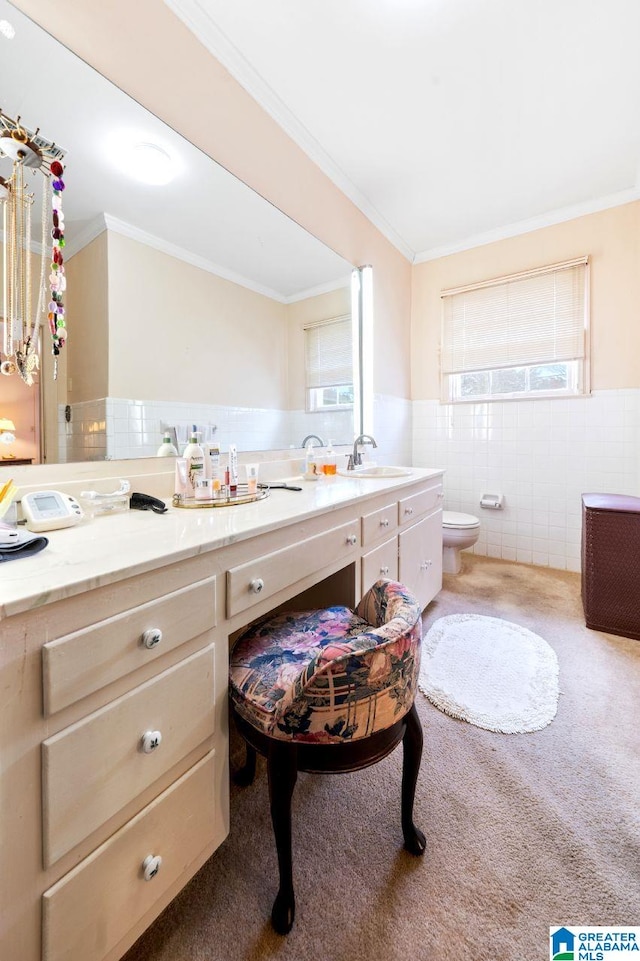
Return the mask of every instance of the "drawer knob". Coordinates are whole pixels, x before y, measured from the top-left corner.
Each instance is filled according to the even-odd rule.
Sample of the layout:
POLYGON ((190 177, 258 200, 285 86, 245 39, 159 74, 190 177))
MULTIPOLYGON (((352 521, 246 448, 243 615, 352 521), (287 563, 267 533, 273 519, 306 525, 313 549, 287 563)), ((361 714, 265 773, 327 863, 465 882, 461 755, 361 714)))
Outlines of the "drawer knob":
POLYGON ((354 534, 349 534, 346 538, 346 543, 351 546, 355 546, 357 542, 357 536, 354 534))
POLYGON ((385 528, 389 526, 389 520, 386 518, 385 518, 380 521, 380 526, 385 527, 385 528))
POLYGON ((426 560, 421 563, 420 568, 422 571, 427 570, 432 566, 433 562, 432 560, 426 560))
POLYGON ((414 511, 413 507, 406 507, 405 510, 405 514, 410 515, 412 515, 414 511))
POLYGON ((145 881, 150 881, 157 875, 162 863, 162 857, 158 856, 148 855, 144 860, 142 864, 143 876, 145 881))
POLYGON ((387 566, 382 566, 380 569, 380 574, 384 576, 388 575, 389 571, 389 567, 387 566))
POLYGON ((444 499, 444 493, 443 491, 439 491, 437 496, 440 500, 444 499))
POLYGON ((263 579, 259 578, 254 578, 250 583, 249 588, 252 593, 257 594, 261 593, 264 587, 264 583, 263 579))
POLYGON ((154 731, 148 731, 143 734, 141 741, 141 748, 144 754, 151 754, 160 746, 162 739, 161 731, 156 730, 154 731))
POLYGON ((152 628, 144 632, 142 636, 142 643, 145 648, 151 649, 158 645, 162 639, 162 631, 158 628, 152 628))

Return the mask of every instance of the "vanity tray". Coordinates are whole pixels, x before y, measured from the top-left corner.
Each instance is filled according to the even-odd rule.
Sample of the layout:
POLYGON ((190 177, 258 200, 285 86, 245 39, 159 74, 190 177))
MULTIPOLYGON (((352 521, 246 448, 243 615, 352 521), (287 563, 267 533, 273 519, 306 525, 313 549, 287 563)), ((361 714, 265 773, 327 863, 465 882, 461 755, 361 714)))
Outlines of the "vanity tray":
POLYGON ((254 494, 250 494, 245 491, 232 497, 216 500, 183 500, 181 495, 173 495, 172 506, 187 509, 219 508, 250 503, 263 500, 270 495, 268 490, 259 490, 254 494))

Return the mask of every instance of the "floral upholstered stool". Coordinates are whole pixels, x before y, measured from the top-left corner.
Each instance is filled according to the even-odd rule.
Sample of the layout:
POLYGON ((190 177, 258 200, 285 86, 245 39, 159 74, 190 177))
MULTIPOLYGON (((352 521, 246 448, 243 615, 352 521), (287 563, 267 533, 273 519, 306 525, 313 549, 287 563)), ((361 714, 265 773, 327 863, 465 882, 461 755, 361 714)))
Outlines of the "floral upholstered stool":
POLYGON ((250 784, 255 774, 256 750, 266 757, 272 820, 277 848, 280 879, 279 890, 272 909, 272 925, 282 935, 291 929, 295 914, 291 845, 291 801, 298 771, 333 773, 358 770, 381 760, 403 740, 403 764, 401 796, 401 820, 405 849, 418 856, 425 852, 425 836, 413 824, 413 804, 422 751, 422 731, 414 703, 419 671, 422 630, 420 605, 404 586, 396 582, 381 579, 367 592, 355 611, 345 607, 282 614, 255 624, 238 639, 231 654, 230 687, 232 715, 247 745, 247 763, 235 778, 239 783, 250 784))

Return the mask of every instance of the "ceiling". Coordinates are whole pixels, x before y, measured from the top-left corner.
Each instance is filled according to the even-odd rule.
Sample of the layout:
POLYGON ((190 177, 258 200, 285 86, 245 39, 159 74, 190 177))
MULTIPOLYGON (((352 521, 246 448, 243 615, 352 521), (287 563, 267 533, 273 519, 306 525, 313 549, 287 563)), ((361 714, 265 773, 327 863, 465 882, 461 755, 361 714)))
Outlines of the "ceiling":
MULTIPOLYGON (((0 20, 7 20, 16 32, 12 40, 0 33, 0 108, 14 120, 20 115, 23 125, 64 148, 66 165, 64 202, 67 259, 107 227, 284 303, 348 284, 352 266, 100 75, 5 0, 0 0, 0 20), (151 186, 133 180, 126 170, 130 147, 140 141, 152 143, 166 150, 176 163, 176 176, 169 186, 151 186), (51 93, 52 77, 55 81, 55 97, 51 93)), ((0 152, 0 176, 9 177, 13 163, 0 152)), ((39 221, 41 204, 37 196, 33 205, 33 221, 39 221)), ((30 178, 35 195, 41 189, 40 176, 30 178)), ((40 228, 34 228, 34 237, 40 239, 40 228)))
POLYGON ((423 260, 640 198, 640 1, 632 0, 368 0, 165 0, 207 47, 316 162, 410 260, 423 260))

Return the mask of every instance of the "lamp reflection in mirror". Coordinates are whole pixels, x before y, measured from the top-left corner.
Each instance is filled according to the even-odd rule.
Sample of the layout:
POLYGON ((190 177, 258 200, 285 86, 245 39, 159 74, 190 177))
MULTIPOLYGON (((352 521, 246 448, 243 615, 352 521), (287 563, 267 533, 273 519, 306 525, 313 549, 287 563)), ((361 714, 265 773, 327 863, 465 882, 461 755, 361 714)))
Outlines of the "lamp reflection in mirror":
MULTIPOLYGON (((7 445, 11 444, 15 442, 15 436, 12 431, 15 431, 15 425, 11 419, 0 417, 0 442, 7 445)), ((3 460, 11 460, 15 459, 15 455, 9 452, 8 452, 1 455, 3 460)))
POLYGON ((373 271, 372 265, 365 265, 352 270, 352 302, 353 332, 354 379, 354 426, 355 436, 373 432, 373 271))

